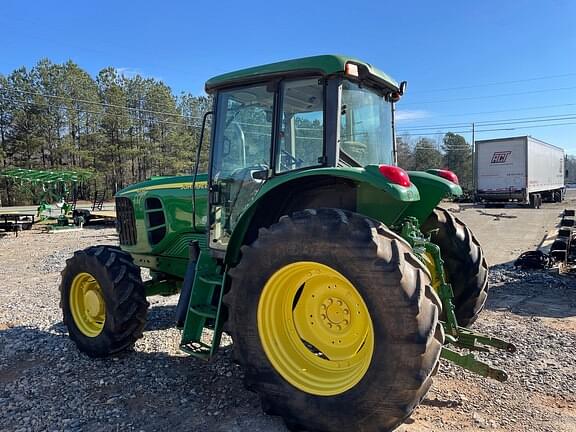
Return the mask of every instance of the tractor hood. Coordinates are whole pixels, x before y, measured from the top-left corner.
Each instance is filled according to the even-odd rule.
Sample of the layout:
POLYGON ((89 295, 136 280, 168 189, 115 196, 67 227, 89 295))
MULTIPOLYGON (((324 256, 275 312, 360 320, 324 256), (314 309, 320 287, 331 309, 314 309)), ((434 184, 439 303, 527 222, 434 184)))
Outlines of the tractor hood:
MULTIPOLYGON (((131 185, 117 192, 116 197, 124 196, 136 193, 140 193, 148 191, 173 189, 186 190, 191 190, 192 186, 193 176, 156 176, 142 182, 131 185)), ((197 178, 196 187, 199 189, 205 189, 207 186, 207 174, 199 174, 197 178)))

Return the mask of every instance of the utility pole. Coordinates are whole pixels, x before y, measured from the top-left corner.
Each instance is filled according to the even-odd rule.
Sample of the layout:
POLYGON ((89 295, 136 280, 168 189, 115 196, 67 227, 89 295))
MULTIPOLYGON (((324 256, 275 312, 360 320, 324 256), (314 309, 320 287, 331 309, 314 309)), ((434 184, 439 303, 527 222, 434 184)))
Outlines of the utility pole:
POLYGON ((476 199, 475 192, 477 187, 476 183, 477 173, 476 174, 477 166, 477 161, 476 159, 477 157, 475 139, 475 124, 476 123, 472 122, 472 160, 473 168, 472 172, 473 176, 473 183, 472 181, 473 189, 473 200, 475 203, 476 199))

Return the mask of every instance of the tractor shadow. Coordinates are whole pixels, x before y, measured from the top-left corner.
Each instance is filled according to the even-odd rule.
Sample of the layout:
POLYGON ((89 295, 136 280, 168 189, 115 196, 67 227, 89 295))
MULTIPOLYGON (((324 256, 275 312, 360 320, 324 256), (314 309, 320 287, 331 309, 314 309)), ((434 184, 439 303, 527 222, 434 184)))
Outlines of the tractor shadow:
POLYGON ((439 408, 453 408, 457 407, 462 406, 461 402, 457 400, 446 400, 435 398, 436 399, 432 399, 424 398, 426 399, 422 400, 421 405, 422 405, 439 408))
POLYGON ((177 349, 179 338, 172 333, 145 337, 136 344, 135 349, 104 358, 91 358, 80 352, 68 336, 63 323, 57 323, 46 330, 28 326, 0 322, 0 398, 11 401, 22 400, 23 395, 30 400, 24 404, 12 403, 7 412, 0 412, 0 428, 9 420, 11 430, 27 427, 22 418, 33 421, 37 430, 140 430, 149 431, 181 429, 185 430, 287 432, 279 418, 267 416, 262 412, 258 396, 244 389, 242 371, 232 360, 230 347, 223 347, 217 356, 209 362, 182 355, 177 349), (88 411, 90 415, 70 415, 70 404, 77 404, 78 398, 82 399, 82 411, 88 411), (50 420, 44 414, 47 405, 51 408, 50 420), (130 427, 121 427, 119 419, 130 427), (194 415, 181 415, 186 412, 194 415))
POLYGON ((170 329, 175 327, 176 318, 176 305, 152 305, 148 310, 147 320, 146 325, 144 331, 157 331, 170 329))

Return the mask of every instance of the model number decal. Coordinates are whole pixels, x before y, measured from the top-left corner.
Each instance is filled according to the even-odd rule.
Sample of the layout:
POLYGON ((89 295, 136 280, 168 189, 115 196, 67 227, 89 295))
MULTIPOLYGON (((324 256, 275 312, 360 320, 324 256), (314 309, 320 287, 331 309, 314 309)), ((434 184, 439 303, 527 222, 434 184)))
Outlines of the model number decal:
POLYGON ((505 163, 508 157, 511 153, 511 151, 498 151, 494 153, 492 157, 491 163, 505 163))

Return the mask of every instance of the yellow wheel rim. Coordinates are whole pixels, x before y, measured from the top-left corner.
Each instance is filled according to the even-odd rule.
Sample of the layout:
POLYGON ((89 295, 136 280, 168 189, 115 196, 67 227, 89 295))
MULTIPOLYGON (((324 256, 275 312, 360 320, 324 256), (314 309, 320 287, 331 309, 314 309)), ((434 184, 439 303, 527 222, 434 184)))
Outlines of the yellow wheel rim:
POLYGON ((265 285, 258 304, 257 320, 260 339, 266 355, 277 372, 292 385, 303 391, 314 395, 329 396, 340 394, 352 388, 362 379, 369 367, 374 349, 374 333, 370 315, 361 295, 347 278, 332 268, 316 262, 297 262, 288 265, 275 272, 265 285))
MULTIPOLYGON (((435 262, 433 256, 428 252, 426 252, 421 255, 421 259, 430 273, 431 277, 431 284, 435 291, 438 293, 441 283, 440 276, 437 270, 435 262)), ((448 281, 448 275, 444 267, 444 276, 447 283, 448 281)))
POLYGON ((83 272, 76 275, 72 282, 69 297, 70 309, 75 323, 78 329, 85 335, 89 337, 96 337, 101 333, 105 322, 105 303, 100 285, 96 279, 88 273, 83 272))

